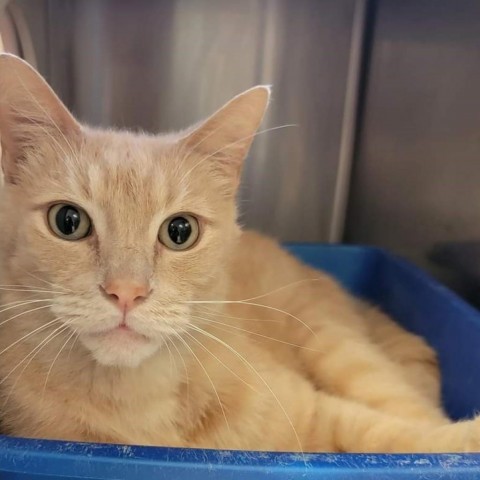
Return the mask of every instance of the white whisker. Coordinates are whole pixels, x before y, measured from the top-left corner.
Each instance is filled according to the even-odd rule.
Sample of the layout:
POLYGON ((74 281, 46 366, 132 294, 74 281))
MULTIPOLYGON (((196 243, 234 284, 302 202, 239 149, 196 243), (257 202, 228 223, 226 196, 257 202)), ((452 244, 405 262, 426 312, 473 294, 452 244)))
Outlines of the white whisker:
POLYGON ((273 341, 281 343, 292 347, 304 349, 311 351, 318 352, 319 350, 306 347, 302 345, 296 344, 272 337, 255 332, 236 326, 227 323, 221 322, 203 317, 195 316, 191 317, 205 322, 218 325, 229 328, 252 335, 267 339, 273 341))
POLYGON ((189 404, 190 400, 190 391, 188 370, 184 359, 183 356, 177 346, 175 342, 168 336, 167 335, 166 340, 171 342, 172 345, 175 349, 179 357, 182 362, 184 369, 186 383, 187 395, 187 404, 189 404))
MULTIPOLYGON (((69 349, 69 354, 68 352, 67 360, 69 360, 73 349, 78 339, 78 335, 77 335, 71 345, 69 349)), ((77 331, 76 329, 75 331, 77 331)))
POLYGON ((261 304, 240 300, 235 301, 233 300, 224 300, 220 301, 210 300, 203 301, 186 301, 182 303, 189 304, 240 304, 259 307, 268 309, 285 315, 292 318, 300 323, 306 328, 317 338, 317 333, 307 324, 299 318, 292 314, 288 312, 278 308, 272 306, 261 304))
MULTIPOLYGON (((162 341, 165 345, 168 351, 169 356, 169 360, 170 374, 171 376, 173 373, 173 367, 172 360, 173 356, 169 346, 167 342, 166 343, 166 338, 168 338, 169 337, 164 337, 161 333, 161 339, 162 341)), ((176 368, 176 363, 175 365, 175 370, 176 368)))
POLYGON ((46 284, 52 286, 50 287, 58 288, 62 290, 64 290, 69 293, 74 293, 73 291, 67 288, 55 283, 53 283, 39 277, 40 276, 35 275, 31 272, 29 272, 26 270, 20 267, 23 272, 35 279, 46 284))
POLYGON ((58 319, 55 319, 51 321, 46 323, 25 335, 19 339, 12 343, 7 347, 5 347, 1 352, 0 350, 0 355, 1 355, 12 348, 16 345, 20 343, 22 341, 40 331, 47 328, 54 323, 58 321, 58 319))
POLYGON ((46 292, 50 292, 52 290, 41 287, 40 287, 37 285, 14 284, 13 284, 0 284, 0 287, 15 287, 28 289, 32 289, 41 290, 46 292))
POLYGON ((27 293, 45 293, 54 294, 65 295, 65 292, 61 292, 44 290, 35 289, 19 288, 14 288, 0 287, 0 291, 24 292, 27 293))
POLYGON ((42 398, 43 398, 45 393, 48 381, 49 378, 55 364, 61 353, 69 342, 77 332, 77 330, 73 330, 70 335, 61 347, 53 360, 47 373, 44 385, 42 394, 42 398))
POLYGON ((23 315, 24 315, 35 312, 36 311, 52 307, 52 304, 47 304, 49 305, 45 305, 28 310, 15 315, 1 322, 0 323, 0 327, 7 323, 8 322, 23 315))
POLYGON ((231 315, 227 315, 220 312, 216 310, 203 306, 198 306, 201 310, 200 313, 214 316, 224 318, 244 321, 261 322, 281 323, 281 320, 266 319, 260 318, 250 318, 239 316, 231 315))
POLYGON ((251 135, 246 136, 228 144, 208 155, 203 157, 186 172, 183 178, 185 178, 195 169, 201 164, 205 161, 223 151, 233 146, 262 134, 289 127, 295 127, 298 125, 292 124, 286 124, 279 126, 265 129, 257 132, 251 135))
POLYGON ((237 351, 232 347, 222 340, 208 332, 194 325, 189 325, 189 327, 219 343, 229 350, 241 360, 246 366, 252 370, 255 374, 267 388, 281 409, 290 425, 295 436, 300 450, 302 454, 304 454, 302 445, 300 439, 292 421, 286 410, 273 390, 267 382, 253 366, 237 351))
POLYGON ((16 308, 20 307, 34 303, 50 301, 54 300, 52 299, 33 299, 35 300, 19 301, 21 302, 18 301, 3 305, 4 308, 0 309, 0 313, 2 313, 10 310, 16 308), (15 305, 11 305, 13 304, 11 303, 15 303, 15 305))
POLYGON ((244 301, 250 301, 260 299, 278 292, 291 287, 298 285, 302 283, 311 282, 315 282, 322 281, 322 279, 320 278, 313 278, 309 279, 304 279, 293 282, 282 286, 263 294, 248 298, 244 299, 241 300, 244 301))
MULTIPOLYGON (((69 327, 66 325, 62 324, 52 332, 36 346, 4 377, 0 380, 0 385, 4 383, 19 367, 23 363, 31 356, 29 360, 22 370, 12 387, 10 393, 5 402, 6 403, 17 383, 24 372, 28 367, 32 361, 39 351, 43 349, 43 347, 59 334, 69 327)), ((59 322, 62 320, 58 317, 57 321, 59 322)))
POLYGON ((208 379, 212 387, 223 415, 227 428, 230 432, 230 426, 221 400, 217 390, 208 372, 198 357, 193 350, 182 337, 178 334, 176 334, 177 337, 184 345, 190 352, 196 360, 204 372, 208 379))
POLYGON ((239 380, 243 383, 249 388, 253 391, 258 394, 259 392, 242 378, 235 372, 230 368, 216 355, 210 350, 201 342, 188 332, 183 332, 187 335, 201 347, 208 353, 213 357, 226 369, 231 373, 239 380))

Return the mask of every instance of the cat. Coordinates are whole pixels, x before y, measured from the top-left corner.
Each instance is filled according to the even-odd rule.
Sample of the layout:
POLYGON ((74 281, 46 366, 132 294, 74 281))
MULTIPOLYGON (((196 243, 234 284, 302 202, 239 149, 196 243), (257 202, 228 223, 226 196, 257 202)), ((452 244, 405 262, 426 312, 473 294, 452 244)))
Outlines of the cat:
POLYGON ((202 123, 181 132, 158 136, 121 131, 93 129, 78 123, 39 74, 25 62, 11 55, 0 55, 0 129, 4 183, 1 201, 0 415, 4 432, 10 435, 76 441, 211 448, 324 452, 417 452, 476 451, 480 445, 479 420, 452 423, 441 408, 438 370, 434 353, 423 340, 404 331, 383 313, 351 297, 332 278, 299 262, 270 238, 239 228, 235 199, 243 163, 270 99, 270 87, 257 86, 237 96, 202 123))

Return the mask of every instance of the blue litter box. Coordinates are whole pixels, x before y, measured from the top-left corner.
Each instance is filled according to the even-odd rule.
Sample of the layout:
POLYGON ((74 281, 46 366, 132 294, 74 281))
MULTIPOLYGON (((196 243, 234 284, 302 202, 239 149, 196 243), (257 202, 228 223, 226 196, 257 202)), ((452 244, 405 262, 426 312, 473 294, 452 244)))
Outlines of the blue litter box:
MULTIPOLYGON (((407 479, 480 479, 480 454, 400 455, 313 454, 303 457, 297 454, 119 446, 42 441, 4 437, 0 437, 0 479, 124 479, 149 480, 172 479, 179 480, 212 479, 225 480, 323 478, 339 480, 384 478, 407 479)), ((403 260, 376 248, 342 246, 295 245, 288 248, 308 263, 332 274, 353 293, 379 305, 408 329, 425 337, 438 352, 443 376, 443 395, 445 407, 454 419, 468 417, 480 407, 480 313, 427 275, 403 260)))

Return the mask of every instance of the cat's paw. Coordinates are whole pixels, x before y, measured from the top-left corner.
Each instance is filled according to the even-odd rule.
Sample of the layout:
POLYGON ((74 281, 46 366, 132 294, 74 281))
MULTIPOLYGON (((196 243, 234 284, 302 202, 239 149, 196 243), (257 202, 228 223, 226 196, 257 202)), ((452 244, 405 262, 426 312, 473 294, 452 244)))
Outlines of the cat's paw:
MULTIPOLYGON (((480 452, 480 416, 478 416, 473 419, 468 421, 461 422, 457 424, 459 427, 463 427, 464 431, 464 439, 465 447, 463 451, 468 452, 480 452)), ((461 432, 458 433, 461 435, 461 432)))
POLYGON ((480 416, 470 420, 460 421, 441 426, 427 432, 420 440, 418 447, 424 448, 424 452, 439 453, 450 453, 454 452, 463 453, 467 453, 480 452, 480 416))

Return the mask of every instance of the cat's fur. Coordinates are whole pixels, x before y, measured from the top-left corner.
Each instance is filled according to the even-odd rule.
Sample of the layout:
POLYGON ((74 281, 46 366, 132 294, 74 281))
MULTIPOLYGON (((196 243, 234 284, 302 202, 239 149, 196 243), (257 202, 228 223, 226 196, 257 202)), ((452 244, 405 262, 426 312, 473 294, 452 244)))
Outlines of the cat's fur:
POLYGON ((0 203, 2 300, 0 330, 1 417, 5 431, 13 435, 99 442, 266 450, 327 451, 453 451, 476 450, 480 444, 480 430, 476 420, 452 425, 440 408, 435 357, 423 341, 405 332, 379 312, 352 299, 329 276, 301 264, 270 239, 237 227, 235 197, 241 166, 268 103, 270 89, 258 86, 236 97, 204 123, 178 134, 157 136, 91 129, 78 124, 34 69, 15 57, 4 55, 0 57, 0 125, 5 183, 0 203), (73 243, 56 237, 47 226, 46 213, 50 204, 67 201, 83 207, 93 220, 94 231, 91 236, 73 243), (168 216, 187 211, 201 219, 201 239, 187 251, 171 251, 157 241, 158 228, 168 216), (127 323, 143 337, 118 332, 120 312, 99 286, 121 279, 148 286, 149 296, 127 314, 127 323))

